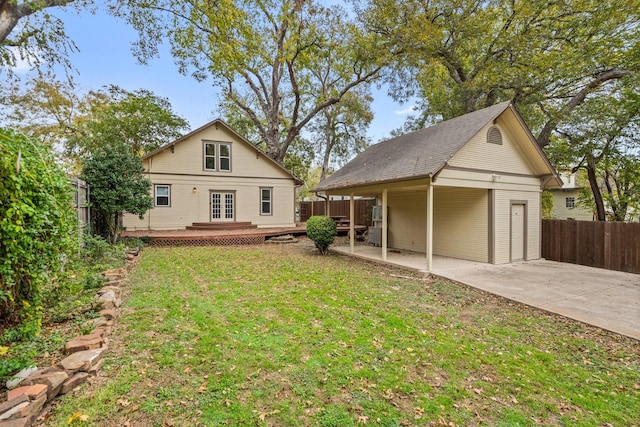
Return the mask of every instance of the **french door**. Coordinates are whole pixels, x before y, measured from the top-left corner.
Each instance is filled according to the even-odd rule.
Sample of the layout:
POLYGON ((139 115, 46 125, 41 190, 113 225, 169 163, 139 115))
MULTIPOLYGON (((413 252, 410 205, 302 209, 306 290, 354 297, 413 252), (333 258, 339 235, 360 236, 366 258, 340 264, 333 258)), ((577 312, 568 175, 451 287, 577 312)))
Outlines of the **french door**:
POLYGON ((234 221, 234 193, 230 192, 211 192, 211 221, 234 221))

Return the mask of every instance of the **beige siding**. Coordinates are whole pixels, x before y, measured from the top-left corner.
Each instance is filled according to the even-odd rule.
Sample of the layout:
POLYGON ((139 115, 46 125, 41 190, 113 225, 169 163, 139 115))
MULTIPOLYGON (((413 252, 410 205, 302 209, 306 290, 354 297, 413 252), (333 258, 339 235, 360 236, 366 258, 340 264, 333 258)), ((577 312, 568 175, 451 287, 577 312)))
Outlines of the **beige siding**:
POLYGON ((291 179, 289 175, 283 170, 275 166, 273 162, 263 155, 257 156, 254 149, 221 126, 217 130, 214 126, 210 126, 180 142, 174 146, 173 153, 169 147, 145 161, 145 168, 153 173, 187 174, 196 175, 227 177, 262 177, 291 179), (231 142, 231 172, 204 171, 203 144, 204 140, 218 142, 231 142))
POLYGON ((566 197, 574 197, 576 202, 578 201, 580 190, 576 189, 566 190, 556 189, 551 192, 554 198, 553 215, 554 219, 571 219, 588 221, 592 221, 594 217, 593 212, 580 207, 572 208, 566 208, 566 197))
POLYGON ((389 219, 388 242, 389 247, 426 253, 426 193, 422 191, 411 192, 389 193, 388 202, 389 209, 388 214, 389 219))
POLYGON ((434 254, 438 255, 483 262, 488 262, 488 190, 477 189, 436 187, 434 191, 434 235, 433 246, 434 254))
POLYGON ((513 139, 507 128, 498 122, 497 126, 502 133, 503 143, 502 145, 495 144, 487 142, 487 130, 494 125, 489 124, 474 137, 457 153, 448 162, 449 165, 455 167, 478 169, 498 172, 520 174, 529 174, 534 175, 533 169, 518 145, 514 143, 513 139))
POLYGON ((144 219, 140 220, 137 216, 125 215, 124 225, 128 230, 143 229, 169 230, 174 229, 181 229, 195 222, 206 222, 211 221, 210 193, 214 191, 219 192, 233 192, 235 196, 235 221, 242 222, 249 221, 261 227, 287 227, 295 225, 294 200, 294 183, 281 180, 255 179, 236 180, 232 182, 209 182, 203 178, 198 179, 172 175, 164 175, 160 177, 152 176, 152 181, 156 184, 171 184, 171 207, 155 207, 146 213, 144 219), (272 215, 260 215, 260 187, 268 187, 273 189, 272 215))
POLYGON ((526 225, 527 229, 526 237, 527 241, 525 260, 540 259, 540 196, 540 192, 495 190, 495 263, 500 264, 509 263, 511 254, 511 229, 510 225, 511 221, 511 204, 515 201, 526 201, 527 205, 526 215, 527 219, 526 225))
POLYGON ((223 125, 211 125, 175 144, 173 150, 169 147, 157 153, 144 161, 146 174, 153 184, 171 185, 171 207, 156 207, 147 212, 142 220, 132 215, 126 215, 123 222, 126 229, 153 229, 160 230, 183 229, 195 222, 211 222, 211 191, 235 193, 234 222, 251 222, 261 227, 289 227, 295 225, 294 199, 295 183, 292 177, 263 154, 259 154, 251 145, 237 137, 223 125), (203 140, 231 143, 231 172, 217 172, 205 171, 203 167, 203 140), (272 215, 260 215, 260 195, 259 190, 262 186, 272 188, 272 215))

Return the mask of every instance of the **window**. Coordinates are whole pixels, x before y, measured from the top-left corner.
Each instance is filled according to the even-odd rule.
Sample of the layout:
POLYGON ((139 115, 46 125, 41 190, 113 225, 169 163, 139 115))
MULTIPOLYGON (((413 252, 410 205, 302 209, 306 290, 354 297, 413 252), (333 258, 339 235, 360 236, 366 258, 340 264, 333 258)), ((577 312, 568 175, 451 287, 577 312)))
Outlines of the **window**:
POLYGON ((216 170, 216 143, 204 143, 204 170, 216 170))
POLYGON ((487 140, 488 142, 494 144, 501 145, 503 144, 502 139, 502 135, 498 127, 494 126, 492 126, 488 131, 487 136, 487 140))
POLYGON ((203 146, 204 158, 204 170, 209 171, 214 171, 231 172, 231 144, 205 141, 203 146))
POLYGON ((170 185, 155 185, 154 189, 155 199, 155 207, 166 207, 170 206, 170 185))
POLYGON ((565 202, 566 209, 567 208, 574 208, 575 206, 575 197, 566 197, 565 202))
POLYGON ((272 215, 272 188, 260 188, 260 211, 261 215, 272 215))
POLYGON ((231 148, 230 144, 219 144, 219 167, 220 171, 231 171, 231 148))

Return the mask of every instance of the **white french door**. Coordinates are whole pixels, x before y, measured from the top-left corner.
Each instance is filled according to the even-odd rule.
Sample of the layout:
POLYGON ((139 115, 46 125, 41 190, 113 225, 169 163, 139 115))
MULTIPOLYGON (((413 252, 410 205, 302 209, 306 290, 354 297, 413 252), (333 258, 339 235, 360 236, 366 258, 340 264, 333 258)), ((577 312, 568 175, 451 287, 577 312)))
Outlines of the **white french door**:
POLYGON ((234 221, 234 193, 228 192, 211 192, 211 221, 234 221))

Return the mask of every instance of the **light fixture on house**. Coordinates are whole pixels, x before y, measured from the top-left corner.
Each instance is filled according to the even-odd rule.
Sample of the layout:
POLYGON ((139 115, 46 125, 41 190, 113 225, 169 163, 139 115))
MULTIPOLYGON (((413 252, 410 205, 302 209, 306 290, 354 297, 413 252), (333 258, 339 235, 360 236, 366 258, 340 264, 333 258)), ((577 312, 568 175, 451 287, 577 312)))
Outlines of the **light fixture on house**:
POLYGON ((492 181, 496 182, 497 181, 501 179, 501 175, 495 174, 495 173, 491 175, 492 179, 492 181))
POLYGON ((195 193, 196 193, 197 189, 196 187, 193 187, 192 192, 195 193))

